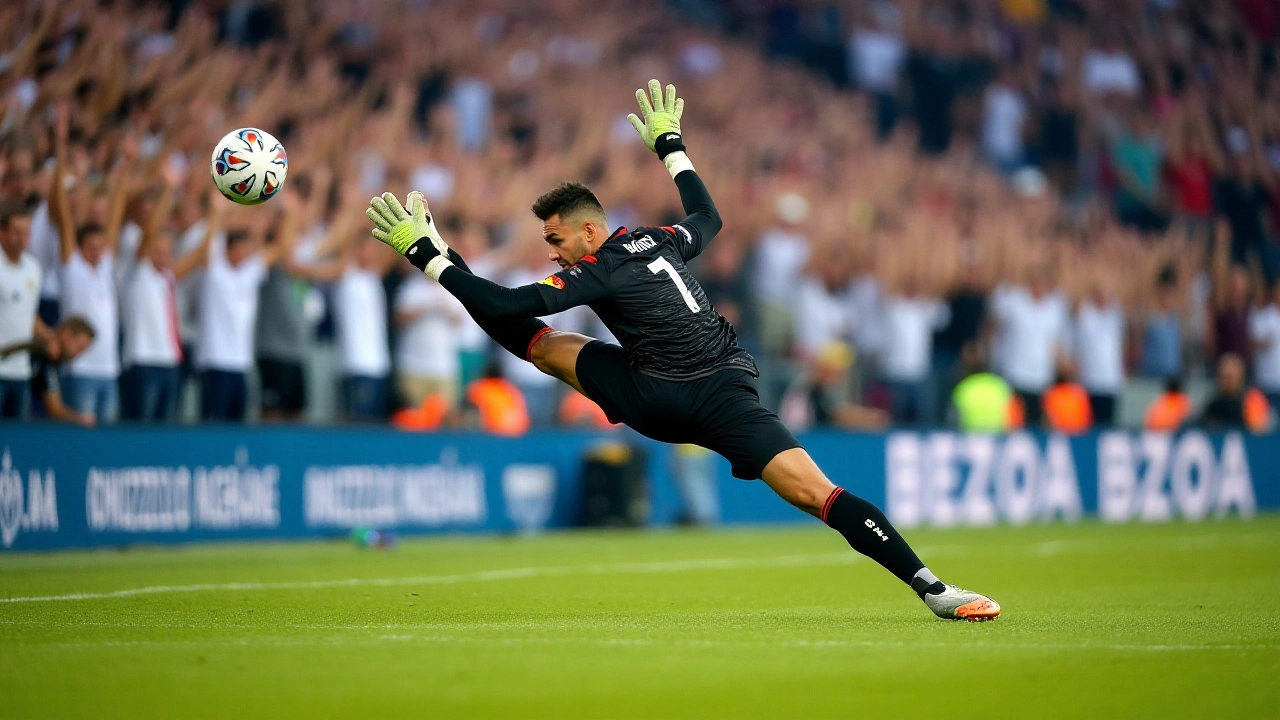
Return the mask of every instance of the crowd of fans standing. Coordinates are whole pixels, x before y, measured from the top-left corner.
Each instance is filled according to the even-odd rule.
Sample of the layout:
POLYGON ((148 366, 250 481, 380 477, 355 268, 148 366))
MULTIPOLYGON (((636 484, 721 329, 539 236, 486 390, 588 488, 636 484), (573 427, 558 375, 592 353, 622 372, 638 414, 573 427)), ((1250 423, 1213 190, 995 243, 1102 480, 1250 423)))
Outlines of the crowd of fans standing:
MULTIPOLYGON (((9 418, 44 413, 80 423, 175 420, 187 389, 204 421, 299 420, 320 382, 338 384, 343 418, 427 428, 469 422, 512 430, 563 422, 605 423, 596 408, 492 345, 454 299, 368 236, 362 207, 378 191, 423 191, 449 239, 479 273, 513 286, 551 272, 529 202, 549 186, 572 177, 590 182, 616 225, 667 224, 680 218, 677 195, 625 122, 633 90, 650 77, 672 78, 689 102, 684 131, 727 225, 695 268, 712 301, 761 363, 763 398, 794 425, 971 424, 976 405, 1001 404, 998 422, 1075 429, 1111 423, 1134 376, 1170 384, 1171 427, 1195 419, 1261 428, 1280 395, 1280 81, 1275 5, 1258 0, 987 0, 745 3, 690 0, 650 6, 618 1, 497 2, 45 1, 25 0, 0 7, 0 354, 0 406, 9 418), (261 207, 239 208, 212 191, 204 162, 218 136, 246 124, 271 130, 290 151, 290 176, 281 198, 261 207), (1179 386, 1202 375, 1219 377, 1219 397, 1196 409, 1179 386), (333 344, 335 378, 308 376, 317 346, 333 344)), ((549 320, 558 328, 605 335, 594 315, 583 308, 549 320)))

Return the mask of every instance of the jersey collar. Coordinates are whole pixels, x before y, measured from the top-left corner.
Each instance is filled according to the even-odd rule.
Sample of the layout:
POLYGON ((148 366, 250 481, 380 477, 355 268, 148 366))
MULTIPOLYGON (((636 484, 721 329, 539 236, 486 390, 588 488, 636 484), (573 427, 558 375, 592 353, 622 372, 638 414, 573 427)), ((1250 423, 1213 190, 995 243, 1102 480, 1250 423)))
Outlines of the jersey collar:
MULTIPOLYGON (((627 236, 629 232, 627 227, 623 226, 617 229, 607 238, 605 242, 601 244, 601 247, 619 238, 627 236)), ((597 263, 597 258, 594 253, 582 257, 579 262, 597 263)))

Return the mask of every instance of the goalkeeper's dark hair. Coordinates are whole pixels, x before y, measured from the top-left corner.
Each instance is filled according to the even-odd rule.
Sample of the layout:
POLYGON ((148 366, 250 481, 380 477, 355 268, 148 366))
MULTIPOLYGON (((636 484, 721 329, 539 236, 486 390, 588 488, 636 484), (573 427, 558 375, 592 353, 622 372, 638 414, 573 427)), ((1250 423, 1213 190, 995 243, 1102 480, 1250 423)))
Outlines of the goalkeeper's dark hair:
POLYGON ((558 215, 563 219, 584 212, 588 212, 603 219, 605 215, 603 207, 595 195, 585 184, 578 182, 566 182, 545 193, 536 199, 531 208, 533 213, 541 220, 545 221, 554 215, 558 215))

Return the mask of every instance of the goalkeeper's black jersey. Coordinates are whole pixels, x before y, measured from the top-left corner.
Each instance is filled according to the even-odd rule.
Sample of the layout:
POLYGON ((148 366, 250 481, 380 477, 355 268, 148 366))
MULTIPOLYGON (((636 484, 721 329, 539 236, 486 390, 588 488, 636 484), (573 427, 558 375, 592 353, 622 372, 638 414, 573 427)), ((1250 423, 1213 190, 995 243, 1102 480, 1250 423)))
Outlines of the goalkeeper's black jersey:
POLYGON ((552 314, 584 303, 593 309, 619 341, 631 365, 641 372, 657 378, 680 381, 705 377, 725 368, 737 368, 759 375, 752 357, 737 343, 735 329, 711 305, 704 292, 684 263, 698 253, 711 238, 699 238, 697 228, 681 223, 671 227, 628 229, 620 228, 592 255, 585 256, 579 263, 539 282, 538 289, 552 314))

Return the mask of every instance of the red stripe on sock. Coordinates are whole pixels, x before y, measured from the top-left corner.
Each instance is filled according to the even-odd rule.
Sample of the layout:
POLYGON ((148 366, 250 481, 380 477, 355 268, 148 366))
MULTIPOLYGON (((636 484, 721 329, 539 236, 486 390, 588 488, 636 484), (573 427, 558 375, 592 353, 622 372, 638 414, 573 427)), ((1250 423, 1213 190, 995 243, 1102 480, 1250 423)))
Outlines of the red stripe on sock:
POLYGON ((831 493, 825 502, 820 514, 820 518, 825 524, 826 522, 829 511, 834 501, 844 490, 840 487, 836 487, 831 493))
POLYGON ((539 330, 531 339, 528 345, 525 356, 526 361, 530 361, 532 350, 535 344, 545 335, 554 331, 552 327, 548 326, 539 330))

